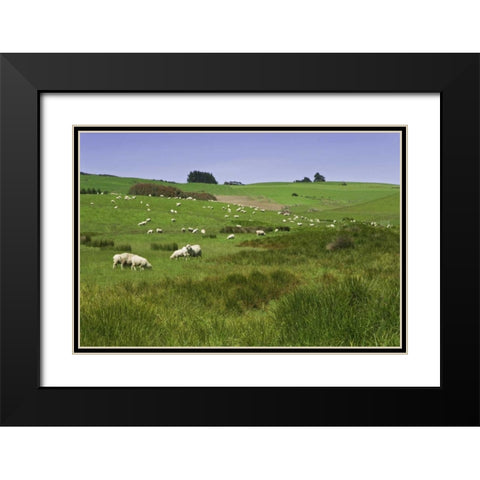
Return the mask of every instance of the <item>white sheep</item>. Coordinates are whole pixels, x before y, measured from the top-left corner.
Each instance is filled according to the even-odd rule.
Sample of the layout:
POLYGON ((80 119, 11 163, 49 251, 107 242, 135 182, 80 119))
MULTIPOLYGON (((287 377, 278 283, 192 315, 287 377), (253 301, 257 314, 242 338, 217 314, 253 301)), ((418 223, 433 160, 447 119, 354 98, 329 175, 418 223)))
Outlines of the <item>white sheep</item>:
POLYGON ((198 228, 196 228, 192 230, 194 231, 190 232, 194 234, 198 232, 198 228))
POLYGON ((234 234, 230 234, 227 238, 228 240, 236 238, 235 237, 235 235, 234 234))
POLYGON ((138 225, 139 226, 143 226, 147 224, 147 222, 145 221, 141 221, 143 222, 139 222, 138 225))
POLYGON ((193 227, 188 227, 188 231, 191 232, 193 232, 194 228, 193 230, 193 227))
POLYGON ((181 204, 182 203, 178 202, 176 204, 177 207, 181 206, 181 204))
POLYGON ((183 226, 181 230, 184 234, 186 231, 186 230, 183 226))
POLYGON ((120 264, 122 269, 124 264, 128 264, 127 265, 131 264, 131 259, 134 255, 135 254, 125 252, 121 254, 117 254, 113 256, 113 268, 116 268, 116 264, 120 264))
POLYGON ((156 231, 156 233, 160 233, 159 234, 163 233, 163 230, 161 228, 157 228, 156 231))
POLYGON ((177 259, 180 257, 188 257, 189 255, 188 249, 185 247, 181 247, 183 248, 174 251, 170 257, 170 259, 177 259))
POLYGON ((201 234, 205 234, 206 232, 206 230, 205 229, 201 229, 201 234))
POLYGON ((177 220, 175 218, 171 218, 171 222, 175 222, 177 220))
POLYGON ((266 233, 262 230, 256 230, 256 235, 259 236, 264 236, 265 234, 266 233))
POLYGON ((148 260, 144 258, 137 255, 133 255, 131 258, 131 269, 136 271, 136 267, 140 267, 141 270, 144 270, 144 268, 152 268, 152 266, 148 261, 148 260))
POLYGON ((153 234, 153 229, 151 229, 147 231, 147 234, 153 234))
POLYGON ((151 220, 151 218, 147 218, 146 221, 146 222, 150 222, 151 220))
POLYGON ((183 248, 186 248, 188 252, 189 255, 193 257, 197 257, 202 256, 202 253, 200 245, 187 245, 183 248))

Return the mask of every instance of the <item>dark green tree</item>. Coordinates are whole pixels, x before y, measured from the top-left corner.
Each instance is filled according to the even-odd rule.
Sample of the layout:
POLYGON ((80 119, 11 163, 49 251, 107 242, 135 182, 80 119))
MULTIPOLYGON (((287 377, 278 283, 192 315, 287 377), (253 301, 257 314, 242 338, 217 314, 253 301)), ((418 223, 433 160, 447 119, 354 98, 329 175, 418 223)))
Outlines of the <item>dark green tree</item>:
POLYGON ((196 171, 192 171, 188 174, 187 181, 189 183, 205 183, 216 184, 218 183, 212 174, 207 172, 202 172, 195 170, 196 171))
POLYGON ((324 182, 326 181, 324 176, 319 174, 318 171, 316 174, 315 172, 314 178, 314 182, 324 182))

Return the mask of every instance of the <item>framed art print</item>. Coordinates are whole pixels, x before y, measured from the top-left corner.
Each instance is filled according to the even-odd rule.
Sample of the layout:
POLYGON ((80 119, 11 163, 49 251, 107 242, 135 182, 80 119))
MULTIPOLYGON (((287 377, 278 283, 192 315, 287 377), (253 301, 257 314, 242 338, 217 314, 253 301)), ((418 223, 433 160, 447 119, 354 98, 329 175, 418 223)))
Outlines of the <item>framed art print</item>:
POLYGON ((1 321, 1 421, 3 425, 477 425, 479 421, 478 237, 479 55, 167 54, 3 54, 1 60, 1 233, 2 316, 1 321))

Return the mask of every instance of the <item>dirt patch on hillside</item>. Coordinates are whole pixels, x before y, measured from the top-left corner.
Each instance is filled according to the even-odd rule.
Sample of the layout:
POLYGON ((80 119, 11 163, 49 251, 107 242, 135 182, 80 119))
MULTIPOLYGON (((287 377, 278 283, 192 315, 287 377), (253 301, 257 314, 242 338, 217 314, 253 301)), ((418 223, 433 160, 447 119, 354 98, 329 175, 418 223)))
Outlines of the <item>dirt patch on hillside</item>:
POLYGON ((216 195, 217 201, 226 203, 237 204, 245 206, 255 207, 262 208, 266 210, 282 210, 283 205, 277 203, 265 197, 260 197, 256 198, 247 196, 233 195, 216 195))

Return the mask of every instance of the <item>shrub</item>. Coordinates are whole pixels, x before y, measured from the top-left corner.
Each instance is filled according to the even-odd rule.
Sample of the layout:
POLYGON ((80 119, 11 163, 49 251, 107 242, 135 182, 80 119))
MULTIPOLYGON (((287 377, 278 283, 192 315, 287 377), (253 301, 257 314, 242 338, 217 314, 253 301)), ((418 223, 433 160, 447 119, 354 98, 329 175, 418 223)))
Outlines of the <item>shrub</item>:
POLYGON ((255 226, 244 227, 230 226, 224 226, 220 231, 220 233, 254 233, 258 230, 262 230, 265 232, 271 232, 275 229, 273 227, 255 226))
POLYGON ((298 194, 296 193, 292 193, 292 196, 297 197, 298 197, 298 194))
POLYGON ((191 197, 200 200, 216 200, 216 197, 206 192, 184 192, 177 187, 148 183, 138 183, 131 186, 128 193, 132 195, 142 195, 146 196, 150 195, 156 197, 162 196, 170 198, 171 197, 177 197, 184 198, 191 197))

